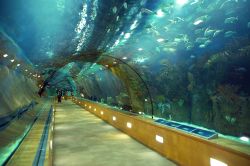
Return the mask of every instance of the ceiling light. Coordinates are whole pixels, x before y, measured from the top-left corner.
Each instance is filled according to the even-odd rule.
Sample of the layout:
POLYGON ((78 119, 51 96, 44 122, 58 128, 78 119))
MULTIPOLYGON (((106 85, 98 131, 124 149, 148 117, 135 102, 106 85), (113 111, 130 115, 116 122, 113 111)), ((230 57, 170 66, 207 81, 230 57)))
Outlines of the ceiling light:
POLYGON ((4 58, 8 57, 8 54, 4 54, 3 56, 4 58))
POLYGON ((124 60, 125 60, 128 58, 126 57, 121 58, 124 60))
POLYGON ((17 64, 17 67, 21 66, 19 65, 21 64, 17 64))
POLYGON ((13 62, 12 63, 16 60, 13 59, 9 61, 13 62))
POLYGON ((142 51, 144 49, 142 48, 138 48, 138 51, 142 51))

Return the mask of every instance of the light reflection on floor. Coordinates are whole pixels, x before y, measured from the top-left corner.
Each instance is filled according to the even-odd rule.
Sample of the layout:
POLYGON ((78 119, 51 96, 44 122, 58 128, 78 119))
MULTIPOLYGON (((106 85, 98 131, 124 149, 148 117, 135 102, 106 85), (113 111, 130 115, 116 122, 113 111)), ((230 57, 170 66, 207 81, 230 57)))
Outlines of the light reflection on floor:
POLYGON ((174 164, 162 156, 146 147, 120 131, 86 111, 78 106, 73 104, 69 101, 68 101, 58 105, 55 115, 54 151, 54 165, 75 165, 98 166, 169 166, 173 166, 174 164))

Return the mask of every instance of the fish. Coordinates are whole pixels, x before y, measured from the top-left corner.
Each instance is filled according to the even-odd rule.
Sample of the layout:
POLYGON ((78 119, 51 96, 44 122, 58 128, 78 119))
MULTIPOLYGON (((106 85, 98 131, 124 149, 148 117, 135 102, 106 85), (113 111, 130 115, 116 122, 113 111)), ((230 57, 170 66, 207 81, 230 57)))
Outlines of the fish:
POLYGON ((148 24, 144 26, 144 28, 148 29, 152 29, 150 28, 155 29, 155 27, 151 24, 148 24))
POLYGON ((186 50, 192 50, 194 46, 190 44, 190 46, 189 44, 186 48, 186 50))
POLYGON ((153 12, 153 11, 146 8, 142 8, 141 11, 142 13, 151 14, 155 14, 155 12, 153 12))
POLYGON ((231 55, 226 51, 223 53, 228 56, 231 55))
POLYGON ((117 7, 115 5, 112 10, 114 14, 117 12, 117 7))
POLYGON ((204 22, 203 20, 197 20, 192 24, 197 25, 198 25, 204 22))
POLYGON ((202 15, 204 16, 201 16, 195 19, 194 22, 195 23, 198 25, 204 22, 206 22, 210 20, 211 16, 207 15, 202 15))
POLYGON ((204 37, 200 37, 196 39, 195 42, 198 43, 204 43, 209 39, 204 37))
POLYGON ((175 49, 170 47, 169 49, 169 47, 165 47, 164 49, 163 47, 163 51, 168 52, 175 52, 177 50, 175 49))
POLYGON ((226 10, 225 15, 230 15, 235 13, 236 12, 235 8, 231 9, 226 10))
POLYGON ((188 35, 186 34, 178 34, 178 36, 184 40, 188 38, 188 35))
POLYGON ((217 31, 215 30, 213 30, 209 28, 207 28, 204 33, 205 38, 206 37, 211 37, 215 35, 213 34, 217 31))
POLYGON ((175 24, 181 22, 185 21, 184 20, 184 19, 180 17, 176 17, 172 19, 167 20, 172 24, 175 24))
POLYGON ((234 36, 234 35, 238 33, 234 31, 227 31, 226 33, 225 31, 224 37, 226 37, 226 38, 234 36))
POLYGON ((198 3, 199 1, 200 0, 195 0, 191 3, 189 4, 192 5, 193 5, 198 3))
POLYGON ((159 47, 156 47, 156 50, 159 54, 161 52, 159 47))
POLYGON ((204 44, 204 45, 208 46, 212 41, 211 40, 207 40, 204 44))
POLYGON ((128 3, 124 2, 123 6, 126 10, 128 8, 127 4, 128 3))
POLYGON ((173 19, 177 22, 179 22, 184 21, 184 19, 180 17, 176 17, 173 19))
POLYGON ((200 29, 195 30, 195 32, 193 32, 197 35, 200 34, 205 30, 202 28, 200 29))
POLYGON ((242 72, 246 72, 248 70, 244 67, 238 67, 240 68, 236 68, 235 71, 242 72))
POLYGON ((238 21, 238 17, 228 17, 230 18, 226 18, 224 21, 225 24, 232 24, 237 22, 238 21))
POLYGON ((164 9, 162 9, 164 13, 171 14, 172 12, 173 7, 174 9, 174 5, 170 5, 172 6, 164 7, 162 8, 164 9))
POLYGON ((167 33, 169 30, 170 29, 166 26, 165 25, 164 29, 167 33))
POLYGON ((214 33, 213 37, 215 37, 222 33, 224 31, 222 30, 216 30, 214 33))
POLYGON ((224 2, 223 2, 220 7, 219 9, 233 7, 231 6, 235 4, 232 3, 236 3, 239 1, 237 0, 228 0, 224 2))
POLYGON ((205 48, 207 46, 205 44, 201 44, 200 46, 199 44, 199 48, 205 48))
POLYGON ((191 55, 190 58, 193 59, 197 56, 194 55, 191 55))
POLYGON ((180 43, 178 42, 182 42, 182 39, 178 38, 175 38, 174 41, 175 42, 180 43))
POLYGON ((165 46, 168 47, 174 47, 178 46, 179 43, 178 43, 174 41, 173 42, 165 43, 165 46))
POLYGON ((250 22, 248 22, 247 25, 248 28, 250 28, 250 22))

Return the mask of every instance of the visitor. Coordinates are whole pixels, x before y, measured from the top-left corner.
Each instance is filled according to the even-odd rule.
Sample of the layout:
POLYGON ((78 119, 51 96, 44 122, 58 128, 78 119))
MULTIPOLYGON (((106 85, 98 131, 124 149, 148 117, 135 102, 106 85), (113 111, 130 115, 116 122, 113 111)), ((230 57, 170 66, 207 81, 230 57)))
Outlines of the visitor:
POLYGON ((58 103, 61 103, 62 99, 62 92, 63 91, 59 90, 57 95, 58 101, 58 103))

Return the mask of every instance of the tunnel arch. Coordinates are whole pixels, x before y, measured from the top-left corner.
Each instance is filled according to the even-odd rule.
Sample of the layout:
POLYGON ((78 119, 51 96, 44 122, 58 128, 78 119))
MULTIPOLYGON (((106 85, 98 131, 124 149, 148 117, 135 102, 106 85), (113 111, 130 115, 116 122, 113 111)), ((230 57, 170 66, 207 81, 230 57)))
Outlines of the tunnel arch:
MULTIPOLYGON (((139 72, 126 62, 120 59, 107 54, 103 54, 100 52, 97 53, 94 53, 90 54, 90 58, 86 58, 85 60, 85 56, 79 57, 75 57, 65 60, 64 60, 63 64, 61 61, 60 66, 62 66, 64 63, 66 67, 69 63, 84 63, 89 62, 93 64, 98 64, 109 70, 120 79, 125 83, 126 88, 128 92, 132 107, 131 111, 135 112, 136 113, 142 113, 142 112, 147 115, 151 115, 151 119, 154 115, 154 109, 152 97, 149 88, 147 84, 142 77, 139 72), (95 55, 96 58, 91 57, 91 55, 95 55)), ((55 71, 56 72, 47 77, 51 80, 53 79, 53 75, 57 72, 55 71)), ((77 76, 78 72, 74 75, 77 76)), ((59 66, 60 65, 55 65, 55 66, 59 66)), ((68 76, 71 77, 75 77, 73 76, 68 76)), ((60 70, 59 68, 57 71, 60 70)))

